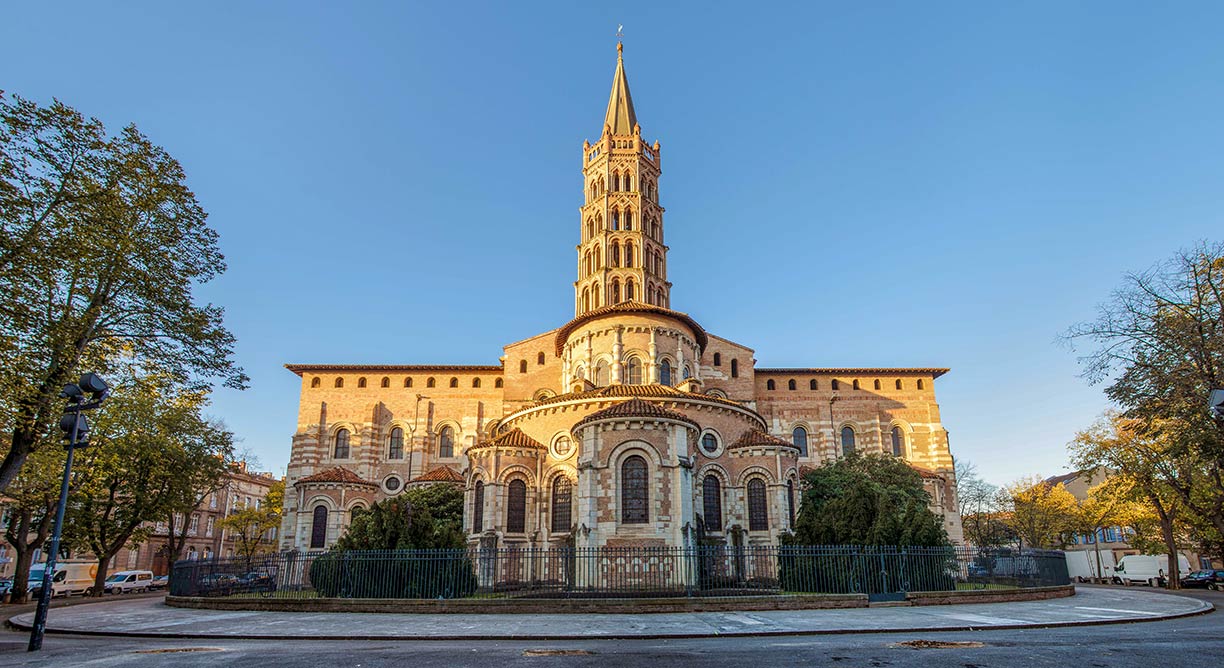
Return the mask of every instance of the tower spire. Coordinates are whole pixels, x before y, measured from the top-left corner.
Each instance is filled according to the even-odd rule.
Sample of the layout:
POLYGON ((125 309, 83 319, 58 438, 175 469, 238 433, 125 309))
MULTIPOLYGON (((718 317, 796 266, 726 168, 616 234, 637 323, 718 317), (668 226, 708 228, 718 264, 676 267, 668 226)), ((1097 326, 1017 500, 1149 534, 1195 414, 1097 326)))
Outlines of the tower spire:
POLYGON ((605 119, 605 129, 613 135, 632 135, 637 122, 623 61, 623 44, 618 40, 617 46, 618 58, 612 88, 605 119))

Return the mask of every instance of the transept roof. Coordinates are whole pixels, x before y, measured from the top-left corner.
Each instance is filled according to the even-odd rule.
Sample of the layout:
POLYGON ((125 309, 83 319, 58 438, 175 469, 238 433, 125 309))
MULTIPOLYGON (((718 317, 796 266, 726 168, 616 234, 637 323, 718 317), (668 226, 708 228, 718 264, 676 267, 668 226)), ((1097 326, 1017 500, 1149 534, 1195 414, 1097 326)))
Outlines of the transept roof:
POLYGON ((798 450, 798 447, 792 443, 768 434, 762 431, 754 429, 749 429, 742 434, 729 448, 737 448, 758 446, 781 447, 786 447, 798 450))

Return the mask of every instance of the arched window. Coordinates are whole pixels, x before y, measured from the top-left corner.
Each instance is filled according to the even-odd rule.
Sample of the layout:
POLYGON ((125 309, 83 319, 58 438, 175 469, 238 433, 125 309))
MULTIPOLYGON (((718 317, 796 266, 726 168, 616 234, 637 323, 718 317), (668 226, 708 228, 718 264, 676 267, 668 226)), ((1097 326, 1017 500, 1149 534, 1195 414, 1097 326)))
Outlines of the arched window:
POLYGON ((701 445, 703 450, 708 453, 715 453, 718 449, 718 441, 716 436, 712 432, 707 432, 702 436, 701 445))
POLYGON ((364 377, 359 377, 358 382, 358 388, 366 388, 367 386, 367 379, 364 377))
POLYGON ((624 229, 630 232, 633 228, 633 214, 632 209, 627 209, 624 213, 624 229))
POLYGON ((325 547, 327 530, 328 514, 327 506, 319 505, 314 508, 313 513, 310 544, 310 549, 319 549, 325 547))
POLYGON ((484 524, 483 520, 484 512, 484 484, 481 480, 475 483, 473 506, 473 532, 478 533, 484 531, 484 524))
POLYGON ((843 455, 849 455, 854 453, 856 447, 855 442, 856 437, 854 429, 849 426, 844 426, 841 431, 841 442, 843 455))
POLYGON ((404 443, 403 436, 403 429, 396 427, 391 430, 388 440, 388 459, 403 459, 403 447, 404 443))
POLYGON ((403 380, 403 385, 405 388, 409 388, 413 387, 413 379, 410 377, 405 377, 404 382, 403 380))
POLYGON ((348 459, 350 455, 349 432, 346 428, 341 428, 335 433, 334 440, 333 459, 348 459))
POLYGON ((832 381, 831 379, 831 388, 834 392, 839 390, 839 382, 837 379, 833 379, 832 381))
POLYGON ((620 228, 619 222, 620 220, 620 216, 618 211, 614 209, 610 214, 610 230, 614 231, 618 231, 620 228))
POLYGON ((789 381, 788 379, 788 390, 791 391, 795 391, 797 388, 796 382, 794 379, 790 379, 789 381))
POLYGON ((620 283, 618 279, 614 279, 612 283, 611 290, 611 303, 615 304, 620 303, 620 283))
POLYGON ((316 377, 312 379, 311 384, 311 388, 319 388, 321 385, 321 379, 317 377, 316 377))
POLYGON ((635 281, 631 278, 626 279, 625 292, 625 297, 626 301, 630 301, 634 300, 635 296, 635 281))
POLYGON ((901 379, 896 379, 895 382, 895 389, 898 390, 902 390, 903 388, 901 379))
POLYGON ((606 387, 609 383, 609 366, 606 360, 601 360, 596 364, 594 382, 597 387, 606 387))
POLYGON ((731 378, 737 378, 739 374, 738 369, 738 360, 733 358, 730 363, 731 367, 731 378))
POLYGON ((610 252, 610 267, 620 267, 621 257, 621 248, 619 244, 615 242, 611 245, 610 252))
POLYGON ((809 382, 809 390, 817 390, 818 388, 818 384, 817 380, 813 379, 812 378, 809 382))
POLYGON ((684 364, 682 371, 682 379, 685 380, 689 379, 691 376, 691 368, 688 364, 684 364))
POLYGON ((660 362, 659 369, 659 383, 668 386, 672 385, 672 366, 668 360, 665 359, 660 362))
POLYGON ((801 426, 798 426, 793 429, 792 436, 792 442, 799 450, 801 456, 807 456, 808 452, 807 447, 807 432, 805 428, 801 426))
POLYGON ((431 377, 430 376, 427 380, 427 388, 433 388, 436 386, 436 382, 435 378, 431 377))
POLYGON ((904 452, 905 442, 903 430, 898 426, 894 426, 891 430, 892 454, 897 457, 904 457, 904 452))
POLYGON ((579 381, 586 380, 585 369, 580 365, 578 365, 574 372, 574 379, 579 381))
POLYGON ((634 261, 635 252, 633 243, 627 242, 624 247, 624 266, 631 268, 635 266, 634 261))
POLYGON ((708 474, 703 481, 703 512, 706 531, 718 532, 722 530, 722 509, 721 486, 719 479, 714 474, 708 474))
POLYGON ((449 387, 452 388, 456 388, 459 386, 459 382, 457 377, 452 377, 449 382, 449 387))
POLYGON ((917 389, 919 390, 923 390, 924 388, 924 381, 923 379, 919 379, 918 381, 917 379, 917 389))
POLYGON ((647 523, 649 519, 648 506, 648 492, 647 465, 645 459, 638 455, 631 455, 624 460, 621 469, 621 521, 625 524, 640 524, 647 523))
POLYGON ((503 379, 499 377, 495 379, 495 383, 494 387, 497 388, 503 388, 503 379))
POLYGON ((584 288, 582 295, 582 309, 584 312, 590 310, 590 296, 588 288, 584 288))
POLYGON ((539 352, 537 355, 537 365, 544 365, 546 362, 546 356, 544 352, 539 352))
POLYGON ((881 390, 881 381, 878 379, 876 379, 873 386, 875 391, 876 390, 881 390))
POLYGON ((480 388, 481 386, 481 379, 477 377, 478 378, 473 378, 472 383, 472 387, 475 388, 480 388))
POLYGON ((571 527, 572 499, 572 482, 563 475, 554 479, 552 492, 551 515, 551 529, 555 534, 569 531, 571 527))
POLYGON ((334 382, 334 387, 337 388, 343 388, 344 385, 342 377, 337 377, 334 382))
POLYGON ((390 381, 389 377, 383 377, 381 381, 381 387, 384 388, 389 388, 390 386, 390 381))
POLYGON ((713 354, 713 366, 721 366, 721 355, 718 351, 713 354))
POLYGON ((640 360, 636 357, 629 357, 625 364, 625 376, 624 383, 632 385, 638 385, 642 384, 642 365, 640 360))
POLYGON ((519 369, 522 374, 527 372, 528 363, 525 359, 520 361, 519 369))
POLYGON ((776 385, 774 380, 770 379, 768 380, 767 381, 767 390, 768 390, 772 391, 776 389, 776 385))
POLYGON ((525 533, 526 501, 526 483, 521 479, 512 480, 508 487, 506 531, 512 533, 525 533))
POLYGON ((454 456, 454 432, 453 428, 449 426, 445 426, 440 430, 438 438, 438 458, 450 458, 454 456))
POLYGON ((787 488, 787 499, 788 509, 789 527, 793 528, 795 523, 795 492, 793 480, 788 479, 786 482, 787 488))
POLYGON ((749 517, 749 531, 761 531, 768 530, 768 514, 765 482, 760 478, 752 478, 747 485, 747 494, 749 517))

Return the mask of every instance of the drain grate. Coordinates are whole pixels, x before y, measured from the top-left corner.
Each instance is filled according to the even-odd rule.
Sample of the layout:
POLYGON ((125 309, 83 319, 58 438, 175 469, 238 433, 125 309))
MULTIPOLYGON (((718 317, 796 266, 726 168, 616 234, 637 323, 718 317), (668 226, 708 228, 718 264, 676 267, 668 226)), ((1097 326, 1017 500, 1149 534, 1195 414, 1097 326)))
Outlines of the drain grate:
POLYGON ((980 648, 985 646, 984 643, 973 641, 947 641, 925 640, 912 640, 893 644, 892 647, 919 649, 941 649, 964 648, 980 648))

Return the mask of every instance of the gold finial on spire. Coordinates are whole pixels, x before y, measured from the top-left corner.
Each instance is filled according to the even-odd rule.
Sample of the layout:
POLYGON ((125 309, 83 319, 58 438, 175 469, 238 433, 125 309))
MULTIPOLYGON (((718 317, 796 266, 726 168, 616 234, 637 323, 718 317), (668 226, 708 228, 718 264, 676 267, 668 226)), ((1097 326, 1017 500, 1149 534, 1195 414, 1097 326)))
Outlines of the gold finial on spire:
POLYGON ((618 56, 619 58, 623 52, 623 45, 622 41, 623 37, 623 24, 618 24, 616 36, 618 40, 617 46, 618 56))

